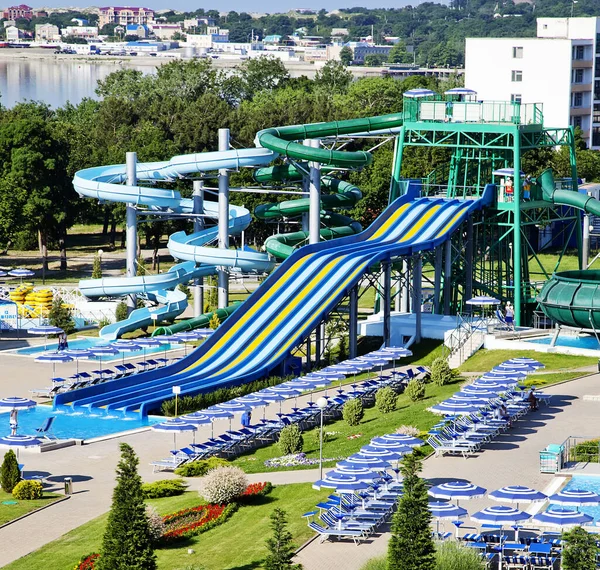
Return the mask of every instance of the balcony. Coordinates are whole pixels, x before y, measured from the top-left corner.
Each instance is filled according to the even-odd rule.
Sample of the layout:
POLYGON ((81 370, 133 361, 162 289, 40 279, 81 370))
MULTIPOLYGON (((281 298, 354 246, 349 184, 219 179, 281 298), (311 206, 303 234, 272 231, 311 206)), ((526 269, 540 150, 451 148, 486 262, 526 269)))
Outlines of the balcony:
POLYGON ((572 93, 583 92, 591 92, 592 90, 592 85, 591 81, 586 83, 572 83, 571 87, 571 91, 572 93))
POLYGON ((571 107, 570 111, 570 115, 574 117, 575 116, 589 116, 591 113, 591 107, 589 106, 585 107, 581 106, 582 107, 571 107))
POLYGON ((593 59, 588 59, 590 60, 585 59, 587 60, 572 60, 572 69, 590 69, 592 68, 594 63, 593 59))

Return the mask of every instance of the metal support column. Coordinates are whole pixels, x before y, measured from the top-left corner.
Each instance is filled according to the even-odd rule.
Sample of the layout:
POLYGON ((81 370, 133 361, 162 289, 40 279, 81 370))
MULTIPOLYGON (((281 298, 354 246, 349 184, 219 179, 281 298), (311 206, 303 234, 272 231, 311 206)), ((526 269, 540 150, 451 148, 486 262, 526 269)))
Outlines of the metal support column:
POLYGON ((451 241, 449 238, 444 245, 444 275, 443 290, 444 304, 443 311, 444 315, 450 315, 452 284, 451 280, 452 258, 452 246, 451 241))
MULTIPOLYGON (((200 180, 195 180, 193 183, 193 214, 203 214, 204 212, 203 204, 204 196, 204 181, 200 180)), ((204 311, 203 277, 195 278, 194 285, 194 316, 197 317, 201 315, 204 311)), ((200 217, 194 217, 194 233, 201 231, 204 227, 204 220, 200 217)))
POLYGON ((590 218, 587 213, 583 215, 583 224, 582 247, 582 264, 581 269, 586 270, 589 264, 590 232, 590 218))
POLYGON ((422 313, 421 314, 422 304, 422 260, 421 256, 415 256, 413 263, 413 295, 412 310, 415 315, 415 342, 418 343, 421 341, 422 313))
POLYGON ((409 262, 407 259, 403 259, 402 264, 402 279, 401 302, 401 306, 400 308, 401 312, 406 313, 410 312, 410 271, 409 262))
MULTIPOLYGON (((219 216, 218 221, 218 247, 221 249, 229 249, 229 174, 227 169, 219 169, 218 176, 218 212, 219 216)), ((229 285, 228 280, 229 275, 227 268, 221 266, 218 270, 218 308, 225 308, 228 304, 229 285)), ((218 148, 221 152, 229 150, 229 129, 222 128, 218 130, 218 148)))
MULTIPOLYGON (((522 281, 522 259, 521 212, 520 205, 521 201, 522 185, 521 177, 517 174, 514 178, 514 202, 513 204, 514 218, 513 241, 514 239, 513 256, 514 294, 515 326, 520 326, 522 323, 523 311, 524 307, 522 301, 523 286, 522 281)), ((519 173, 521 169, 520 132, 516 126, 513 132, 513 150, 514 172, 519 173)))
MULTIPOLYGON (((309 223, 309 243, 312 244, 320 242, 320 219, 321 199, 320 201, 321 187, 320 175, 321 165, 317 162, 309 162, 310 169, 309 178, 310 182, 309 186, 310 200, 309 223)), ((319 148, 320 144, 320 140, 314 138, 310 143, 311 148, 319 148)))
POLYGON ((465 300, 471 299, 473 296, 473 262, 474 244, 473 233, 474 235, 473 226, 473 218, 469 216, 467 223, 467 235, 465 247, 465 300))
POLYGON ((384 346, 390 346, 391 332, 391 262, 389 261, 382 262, 383 276, 383 340, 384 346))
POLYGON ((354 359, 357 355, 358 325, 358 285, 354 285, 350 290, 349 303, 349 357, 354 359))
MULTIPOLYGON (((302 183, 303 199, 310 199, 310 178, 309 174, 304 174, 302 177, 302 183)), ((302 227, 302 231, 307 233, 307 235, 309 234, 310 226, 309 211, 307 211, 302 213, 301 222, 302 227)), ((312 140, 308 139, 303 141, 304 146, 311 147, 311 141, 312 140)))
POLYGON ((318 367, 321 361, 322 347, 323 336, 322 338, 322 328, 320 323, 315 330, 315 363, 318 367))
POLYGON ((443 270, 443 250, 441 245, 435 248, 434 267, 434 303, 433 310, 434 314, 440 314, 441 298, 442 268, 443 270))
MULTIPOLYGON (((130 278, 136 276, 137 251, 137 216, 135 204, 131 203, 127 203, 126 208, 126 275, 130 278)), ((126 161, 127 185, 131 187, 137 186, 137 174, 136 170, 137 164, 137 152, 126 152, 126 161)), ((137 308, 137 296, 131 293, 127 298, 128 314, 137 308)))

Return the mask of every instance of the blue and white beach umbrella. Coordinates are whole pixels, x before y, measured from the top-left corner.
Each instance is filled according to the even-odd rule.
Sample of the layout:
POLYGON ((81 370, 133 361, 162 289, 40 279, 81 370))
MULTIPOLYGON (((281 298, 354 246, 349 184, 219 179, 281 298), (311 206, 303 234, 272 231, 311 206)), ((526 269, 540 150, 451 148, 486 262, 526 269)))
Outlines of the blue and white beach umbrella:
POLYGON ((584 513, 574 510, 559 507, 550 508, 543 512, 537 514, 532 517, 532 522, 536 522, 542 526, 563 528, 572 526, 576 526, 588 524, 593 521, 593 517, 584 513))
POLYGON ((345 477, 349 476, 361 481, 371 482, 379 477, 377 473, 371 470, 363 468, 356 468, 352 469, 348 468, 337 468, 337 469, 329 471, 325 474, 325 479, 330 479, 339 475, 341 475, 345 477))
POLYGON ((519 380, 527 377, 527 373, 523 371, 500 369, 494 369, 490 371, 483 374, 480 378, 480 380, 503 380, 510 381, 519 380))
POLYGON ((547 497, 544 493, 525 486, 513 485, 515 486, 506 486, 488 493, 488 497, 499 502, 516 503, 518 508, 519 503, 530 503, 546 501, 547 497))
POLYGON ((166 422, 159 423, 152 426, 152 431, 162 432, 173 433, 174 441, 174 449, 177 449, 176 436, 178 433, 182 433, 191 432, 195 434, 197 430, 197 426, 179 419, 174 419, 166 422))
POLYGON ((53 364, 53 377, 57 376, 56 375, 56 363, 61 363, 72 362, 73 358, 67 355, 62 352, 51 352, 47 353, 44 353, 36 357, 35 360, 37 362, 49 362, 53 364))
POLYGON ((229 401, 210 406, 207 411, 219 410, 223 410, 230 413, 234 414, 239 413, 243 413, 251 409, 251 405, 238 402, 229 401))
POLYGON ((213 421, 207 415, 200 413, 190 413, 192 414, 181 415, 178 419, 185 423, 194 425, 195 426, 204 425, 208 425, 213 421))
POLYGON ((7 397, 0 399, 0 409, 20 410, 33 408, 38 404, 33 400, 21 397, 7 397))
POLYGON ((108 345, 118 350, 122 355, 122 363, 124 365, 125 353, 130 353, 142 351, 142 347, 136 343, 127 341, 118 341, 108 345))
POLYGON ((50 335, 56 335, 64 333, 64 329, 50 325, 40 325, 42 326, 37 326, 27 329, 28 334, 42 336, 44 336, 44 347, 46 350, 47 344, 47 337, 50 335))
POLYGON ((399 444, 411 447, 417 447, 423 445, 424 441, 418 438, 409 435, 403 434, 386 434, 386 435, 378 437, 372 439, 371 445, 378 446, 383 446, 385 447, 388 443, 399 444))
POLYGON ((593 506, 600 505, 600 496, 596 493, 592 491, 581 489, 564 489, 548 497, 550 504, 557 504, 563 506, 593 506))
POLYGON ((544 364, 534 359, 525 357, 518 357, 516 358, 512 358, 504 362, 504 364, 523 364, 537 369, 541 369, 546 368, 544 364))
POLYGON ((12 277, 17 277, 22 279, 27 277, 31 277, 35 275, 35 272, 31 270, 23 268, 16 268, 18 269, 10 270, 7 274, 12 277))
POLYGON ((96 346, 90 349, 94 356, 98 358, 100 363, 100 369, 102 369, 102 360, 104 356, 113 356, 119 353, 119 351, 113 347, 108 345, 102 345, 100 346, 96 346))
POLYGON ((429 410, 436 414, 453 415, 453 416, 466 415, 479 411, 483 406, 471 404, 467 402, 456 402, 458 401, 450 402, 445 401, 433 406, 429 410))
POLYGON ((535 372, 536 368, 526 364, 522 364, 514 363, 515 364, 507 363, 502 363, 497 366, 493 368, 491 372, 509 372, 507 373, 523 372, 527 374, 535 372))
POLYGON ((86 349, 76 349, 78 348, 68 349, 68 348, 60 352, 70 357, 76 361, 76 371, 77 375, 79 372, 78 368, 78 364, 79 360, 86 360, 90 358, 94 357, 94 353, 90 350, 86 349))
POLYGON ((478 93, 477 92, 471 89, 463 87, 456 87, 458 88, 453 88, 448 90, 443 93, 446 95, 475 95, 478 93))
POLYGON ((465 304, 476 306, 495 306, 500 305, 500 301, 493 297, 489 296, 485 296, 477 296, 467 300, 465 304))
POLYGON ((454 481, 440 484, 429 489, 428 494, 435 498, 451 500, 468 500, 483 497, 487 490, 483 488, 466 481, 454 481))
POLYGON ((151 347, 157 347, 161 346, 161 344, 160 340, 153 338, 137 338, 136 340, 135 338, 135 343, 143 348, 146 347, 146 348, 151 347))
POLYGON ((252 394, 249 394, 244 396, 236 398, 230 401, 233 403, 240 403, 247 406, 251 408, 262 407, 269 405, 270 402, 266 400, 252 394))
POLYGON ((405 445, 401 443, 394 443, 376 444, 373 440, 367 445, 361 449, 366 449, 370 451, 374 451, 378 450, 383 451, 388 451, 398 453, 403 455, 413 452, 413 447, 405 445))
POLYGON ((492 505, 471 515, 470 519, 481 524, 487 524, 503 526, 517 525, 531 518, 529 514, 516 508, 503 505, 492 505))
POLYGON ((405 455, 412 452, 412 448, 405 448, 401 450, 392 450, 366 445, 360 449, 359 453, 361 456, 370 457, 378 459, 382 459, 389 462, 397 462, 405 455))
POLYGON ((402 96, 409 98, 418 98, 429 97, 435 95, 435 92, 425 88, 415 88, 404 92, 402 96))
POLYGON ((368 469, 380 471, 390 467, 390 463, 382 459, 378 459, 360 454, 354 454, 347 459, 339 462, 335 465, 338 467, 363 467, 368 469))
POLYGON ((337 474, 333 474, 315 482, 312 486, 315 490, 326 489, 333 489, 339 493, 354 493, 357 491, 369 489, 369 485, 367 482, 358 480, 356 477, 349 475, 337 474))
MULTIPOLYGON (((442 520, 453 520, 451 521, 459 520, 467 516, 467 510, 463 508, 447 502, 436 501, 428 504, 428 507, 431 513, 432 517, 436 519, 437 532, 439 535, 439 521, 442 520)), ((459 528, 457 525, 456 529, 457 537, 459 528)))
POLYGON ((35 447, 41 445, 42 441, 34 436, 24 435, 9 435, 0 437, 0 446, 14 447, 19 448, 35 447))

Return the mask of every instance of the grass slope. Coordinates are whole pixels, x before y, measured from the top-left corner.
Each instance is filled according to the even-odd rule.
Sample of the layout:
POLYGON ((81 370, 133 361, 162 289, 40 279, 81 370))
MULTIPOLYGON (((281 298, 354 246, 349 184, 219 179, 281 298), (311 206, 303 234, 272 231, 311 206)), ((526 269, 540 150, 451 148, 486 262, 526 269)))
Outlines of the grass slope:
MULTIPOLYGON (((309 484, 296 484, 277 487, 258 504, 241 508, 224 524, 187 541, 156 550, 159 570, 181 570, 189 565, 203 566, 210 570, 248 570, 259 567, 266 554, 265 539, 270 536, 269 517, 274 508, 279 507, 287 511, 290 532, 298 546, 311 537, 312 533, 300 515, 314 507, 316 503, 325 498, 328 493, 313 491, 309 484), (194 554, 188 554, 188 548, 193 549, 194 554)), ((104 515, 79 527, 31 554, 7 566, 5 570, 61 570, 73 568, 82 555, 99 550, 108 515, 104 515)), ((202 502, 197 493, 191 491, 179 496, 148 501, 163 515, 180 509, 198 505, 202 502)))
POLYGON ((4 524, 39 508, 49 505, 61 497, 60 495, 49 493, 44 493, 43 499, 33 500, 17 500, 10 494, 0 490, 0 525, 4 524), (18 503, 16 504, 7 505, 2 503, 15 501, 18 503))

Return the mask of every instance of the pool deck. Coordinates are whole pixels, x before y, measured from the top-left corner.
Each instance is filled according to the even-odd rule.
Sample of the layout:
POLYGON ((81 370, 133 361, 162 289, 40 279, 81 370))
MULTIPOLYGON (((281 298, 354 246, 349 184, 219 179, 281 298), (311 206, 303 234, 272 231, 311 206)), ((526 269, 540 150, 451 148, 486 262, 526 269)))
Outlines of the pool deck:
MULTIPOLYGON (((152 473, 151 461, 165 457, 173 446, 173 435, 147 431, 115 439, 62 449, 45 454, 21 452, 20 457, 27 474, 42 474, 57 489, 62 488, 63 477, 73 477, 74 494, 70 499, 0 530, 0 568, 109 510, 114 483, 114 472, 119 456, 119 443, 123 441, 133 446, 140 459, 139 471, 145 482, 173 476, 167 473, 152 473)), ((528 415, 511 430, 485 448, 484 452, 467 459, 450 456, 429 458, 425 463, 423 475, 435 483, 463 477, 490 490, 509 484, 523 484, 542 490, 559 481, 554 476, 539 473, 539 451, 550 443, 560 443, 569 435, 586 434, 597 419, 600 408, 600 400, 584 400, 583 396, 600 394, 600 375, 596 374, 544 389, 554 396, 550 405, 528 415)), ((389 534, 385 533, 357 547, 350 543, 327 543, 311 542, 296 557, 306 570, 348 569, 358 570, 365 561, 386 551, 389 534)), ((0 396, 27 396, 29 389, 44 386, 51 373, 51 366, 28 360, 6 353, 0 353, 0 396)), ((249 475, 251 481, 271 481, 275 484, 311 482, 317 478, 318 470, 306 470, 249 475)), ((460 503, 471 513, 492 503, 486 499, 460 503)), ((60 367, 61 376, 75 372, 74 362, 60 367)), ((228 420, 219 420, 215 425, 215 433, 228 429, 228 420)), ((210 435, 209 427, 202 427, 195 436, 198 441, 210 435)), ((94 369, 94 362, 80 361, 80 370, 94 369)), ((279 410, 278 406, 269 406, 266 416, 273 417, 279 410)), ((189 436, 180 435, 177 443, 184 446, 189 436)), ((283 403, 284 412, 293 405, 293 399, 283 403)), ((469 532, 470 523, 467 518, 461 532, 469 532)), ((198 488, 198 480, 190 479, 191 489, 198 488)), ((239 416, 235 416, 233 426, 239 425, 239 416)), ((447 530, 453 530, 453 525, 446 523, 447 530)))

